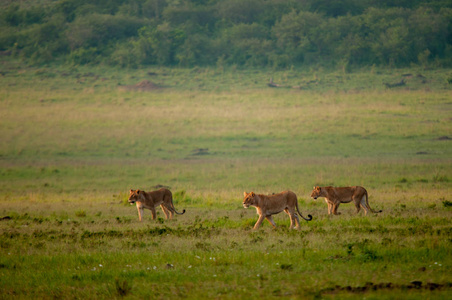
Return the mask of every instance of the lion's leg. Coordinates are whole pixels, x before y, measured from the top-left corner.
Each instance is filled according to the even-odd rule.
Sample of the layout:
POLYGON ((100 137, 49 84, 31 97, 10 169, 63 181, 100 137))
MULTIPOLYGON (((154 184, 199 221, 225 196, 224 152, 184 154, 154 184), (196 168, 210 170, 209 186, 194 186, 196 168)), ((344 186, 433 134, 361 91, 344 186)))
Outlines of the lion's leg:
POLYGON ((142 220, 143 208, 138 206, 137 207, 139 219, 140 223, 142 220))
POLYGON ((165 213, 167 220, 169 216, 169 219, 172 219, 173 218, 174 210, 171 206, 172 205, 168 205, 168 203, 162 203, 161 206, 164 211, 164 213, 165 213))
POLYGON ((151 207, 150 209, 152 214, 152 220, 155 220, 156 218, 156 212, 155 207, 151 207))
POLYGON ((360 202, 355 201, 354 203, 355 203, 356 210, 356 214, 358 214, 360 212, 361 206, 360 207, 360 202))
POLYGON ((164 204, 159 205, 161 206, 162 210, 165 215, 165 216, 167 220, 170 216, 170 219, 172 219, 172 212, 167 209, 164 205, 164 204))
POLYGON ((333 204, 329 202, 328 203, 328 214, 331 215, 333 214, 333 204))
POLYGON ((325 200, 328 206, 328 215, 332 214, 332 206, 331 202, 326 199, 325 200))
POLYGON ((366 201, 366 197, 364 194, 361 199, 360 204, 363 209, 365 213, 366 216, 367 214, 367 213, 369 209, 369 207, 367 205, 366 201))
POLYGON ((175 212, 175 209, 173 205, 172 204, 172 196, 170 195, 166 195, 162 204, 162 208, 166 209, 167 213, 166 214, 170 213, 169 214, 169 218, 172 219, 175 212))
POLYGON ((265 217, 263 215, 259 215, 259 219, 258 220, 255 224, 253 228, 255 230, 259 228, 265 217))
POLYGON ((290 220, 290 225, 289 229, 295 228, 293 227, 299 228, 299 220, 297 215, 295 211, 293 211, 288 208, 287 208, 283 211, 289 216, 290 220))
POLYGON ((294 216, 293 214, 288 213, 288 214, 290 218, 290 225, 289 229, 292 229, 293 228, 295 224, 293 223, 295 223, 294 216))
POLYGON ((173 218, 174 214, 177 213, 173 205, 171 204, 173 203, 169 203, 165 206, 166 208, 170 213, 170 218, 173 218))
POLYGON ((293 228, 293 225, 295 225, 295 229, 299 229, 300 227, 299 219, 296 213, 294 213, 291 217, 291 227, 289 228, 293 228))
POLYGON ((291 217, 293 213, 294 212, 289 211, 289 209, 287 208, 285 209, 284 210, 284 211, 290 218, 292 221, 292 217, 291 217))
POLYGON ((295 213, 288 211, 290 210, 286 208, 284 211, 289 217, 290 219, 290 225, 289 229, 292 229, 294 227, 295 223, 294 216, 293 218, 294 214, 295 213))
POLYGON ((165 207, 167 210, 169 214, 169 218, 172 219, 173 219, 174 213, 174 209, 169 209, 166 207, 165 207))
POLYGON ((266 216, 266 218, 271 224, 275 229, 277 227, 274 221, 273 220, 271 214, 270 216, 266 216))
POLYGON ((342 213, 338 213, 337 210, 340 203, 335 203, 331 206, 333 206, 333 214, 335 215, 339 215, 342 213))

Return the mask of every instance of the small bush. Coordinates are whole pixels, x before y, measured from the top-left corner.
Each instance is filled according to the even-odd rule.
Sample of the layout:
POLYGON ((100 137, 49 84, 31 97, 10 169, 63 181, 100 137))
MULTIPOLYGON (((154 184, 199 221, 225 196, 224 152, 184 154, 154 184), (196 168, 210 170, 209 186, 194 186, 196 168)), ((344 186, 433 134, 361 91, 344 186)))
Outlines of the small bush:
POLYGON ((452 75, 450 77, 449 76, 447 80, 448 84, 452 84, 452 75))
POLYGON ((78 217, 86 217, 86 212, 82 210, 79 210, 75 212, 75 215, 78 217))
POLYGON ((85 49, 86 48, 80 48, 75 50, 71 52, 68 59, 71 64, 76 65, 83 65, 91 63, 96 63, 98 55, 97 56, 98 50, 94 47, 93 47, 85 49))
POLYGON ((433 176, 433 182, 448 182, 449 180, 447 176, 443 175, 435 174, 437 175, 433 176))
POLYGON ((197 242, 195 245, 196 248, 200 250, 207 251, 212 251, 212 247, 211 244, 204 242, 197 242))
POLYGON ((283 270, 285 270, 289 271, 293 270, 293 268, 292 264, 283 264, 279 267, 283 270))
POLYGON ((449 208, 447 207, 452 207, 452 201, 444 200, 443 199, 442 203, 444 207, 449 208))
POLYGON ((115 282, 116 290, 119 296, 123 297, 127 295, 128 295, 132 288, 128 283, 126 280, 120 280, 117 278, 116 277, 115 282))
POLYGON ((377 260, 381 258, 379 255, 377 255, 376 251, 369 249, 363 249, 361 258, 365 261, 373 261, 377 260))
POLYGON ((114 65, 117 65, 123 68, 137 68, 141 61, 135 50, 136 49, 130 49, 130 45, 128 44, 119 44, 111 55, 110 58, 110 63, 114 65))

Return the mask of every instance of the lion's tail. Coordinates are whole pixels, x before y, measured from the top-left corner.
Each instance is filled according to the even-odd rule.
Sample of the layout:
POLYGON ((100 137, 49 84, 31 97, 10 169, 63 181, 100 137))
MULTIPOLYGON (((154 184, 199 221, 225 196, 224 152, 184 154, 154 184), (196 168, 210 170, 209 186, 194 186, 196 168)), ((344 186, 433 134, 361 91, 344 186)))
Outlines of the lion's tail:
POLYGON ((312 215, 308 214, 308 218, 305 218, 301 213, 299 209, 298 202, 297 200, 296 202, 296 206, 298 213, 300 216, 302 218, 307 221, 311 221, 312 219, 312 215))
POLYGON ((370 207, 368 200, 368 196, 367 189, 365 194, 366 198, 366 204, 368 208, 369 208, 372 213, 381 213, 382 211, 383 210, 376 211, 370 207))
POLYGON ((185 213, 186 211, 184 208, 182 212, 179 212, 176 210, 174 205, 172 195, 171 197, 171 205, 173 209, 176 214, 181 215, 185 213))
POLYGON ((181 215, 185 213, 186 211, 184 208, 182 212, 178 212, 174 207, 174 204, 173 206, 175 213, 181 215))

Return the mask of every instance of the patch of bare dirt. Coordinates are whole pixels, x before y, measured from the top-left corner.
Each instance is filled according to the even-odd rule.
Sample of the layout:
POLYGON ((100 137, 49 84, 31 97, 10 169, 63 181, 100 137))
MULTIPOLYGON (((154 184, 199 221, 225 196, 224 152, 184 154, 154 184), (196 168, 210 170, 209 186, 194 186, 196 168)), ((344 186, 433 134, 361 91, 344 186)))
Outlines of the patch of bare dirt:
POLYGON ((441 284, 439 283, 432 283, 430 282, 424 283, 421 281, 413 281, 408 284, 403 284, 399 285, 388 282, 389 283, 379 283, 375 284, 371 282, 366 283, 364 286, 359 286, 355 287, 349 286, 341 286, 337 285, 333 287, 327 288, 320 291, 321 294, 334 294, 339 292, 360 293, 364 293, 369 291, 384 290, 392 290, 396 289, 405 290, 415 289, 422 290, 431 290, 429 291, 438 290, 450 290, 452 287, 452 283, 449 282, 441 284))
POLYGON ((130 85, 122 86, 119 88, 126 90, 145 91, 151 91, 162 88, 162 87, 148 80, 144 80, 134 85, 130 85))
POLYGON ((442 141, 445 140, 450 140, 452 139, 448 136, 442 136, 437 139, 438 140, 442 141))
POLYGON ((197 148, 192 151, 192 155, 206 155, 210 154, 208 148, 197 148))

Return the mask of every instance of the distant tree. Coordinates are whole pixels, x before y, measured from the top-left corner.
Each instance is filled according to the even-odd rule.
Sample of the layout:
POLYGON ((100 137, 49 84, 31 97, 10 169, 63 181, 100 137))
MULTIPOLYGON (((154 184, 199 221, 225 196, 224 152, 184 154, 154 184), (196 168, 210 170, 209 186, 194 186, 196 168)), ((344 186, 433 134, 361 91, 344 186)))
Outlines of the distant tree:
POLYGON ((371 63, 395 65, 407 63, 413 59, 409 37, 409 28, 407 24, 407 19, 410 15, 410 11, 402 8, 378 9, 370 8, 362 15, 363 25, 367 31, 367 37, 372 54, 375 60, 369 63, 371 63))
POLYGON ((353 15, 357 15, 362 13, 368 5, 369 1, 363 0, 309 0, 306 1, 309 8, 309 11, 318 13, 323 14, 329 17, 334 17, 343 16, 348 14, 353 15))
POLYGON ((46 12, 44 8, 39 6, 33 6, 26 9, 22 9, 18 4, 13 3, 6 8, 0 15, 0 24, 2 23, 11 26, 22 26, 29 25, 37 23, 42 23, 46 16, 46 12))
POLYGON ((20 55, 24 58, 32 58, 33 62, 37 63, 50 61, 55 57, 68 52, 68 45, 64 35, 64 31, 66 27, 65 19, 60 15, 54 15, 45 22, 41 24, 34 24, 25 28, 18 33, 17 33, 15 41, 15 48, 20 49, 20 55))
POLYGON ((108 45, 109 43, 139 35, 137 30, 146 24, 143 20, 127 16, 122 16, 102 15, 96 13, 77 18, 73 22, 69 24, 67 32, 66 32, 71 50, 81 47, 89 48, 90 47, 100 47, 108 45))
POLYGON ((148 0, 142 4, 142 16, 146 18, 159 20, 163 11, 167 5, 166 1, 164 0, 148 0))
POLYGON ((62 13, 65 17, 68 22, 72 22, 76 17, 81 17, 87 14, 97 13, 100 14, 107 14, 112 15, 116 14, 121 6, 125 3, 129 2, 131 0, 61 0, 57 2, 53 8, 54 13, 62 13))
POLYGON ((270 29, 276 22, 280 20, 282 16, 289 13, 293 10, 298 11, 302 10, 304 1, 294 0, 265 0, 260 2, 260 12, 257 18, 254 22, 262 25, 270 29))
POLYGON ((270 33, 266 27, 257 23, 247 24, 242 23, 223 30, 221 37, 216 41, 223 45, 219 50, 225 62, 231 64, 254 66, 266 66, 269 60, 268 56, 274 49, 274 44, 272 40, 270 40, 270 33))
MULTIPOLYGON (((451 32, 452 26, 446 16, 440 13, 435 13, 432 9, 424 8, 419 8, 413 12, 407 21, 410 31, 409 38, 411 42, 413 51, 417 54, 424 53, 427 49, 430 57, 443 56, 446 48, 448 36, 451 32)), ((424 58, 424 64, 425 62, 425 56, 424 58)))
POLYGON ((167 6, 162 13, 163 18, 167 21, 173 25, 179 25, 187 23, 196 24, 201 28, 207 26, 213 27, 216 20, 213 14, 213 9, 208 7, 200 6, 179 6, 175 7, 167 6))
POLYGON ((320 37, 318 33, 319 28, 323 25, 324 20, 322 16, 318 14, 309 12, 298 12, 293 11, 281 17, 281 21, 276 23, 273 29, 273 33, 276 39, 277 47, 289 56, 292 63, 296 63, 303 62, 305 55, 311 53, 316 53, 318 56, 322 50, 319 41, 320 37))
POLYGON ((262 5, 260 0, 222 0, 217 3, 216 8, 217 15, 220 19, 227 20, 233 24, 244 23, 250 24, 257 21, 260 17, 260 15, 263 11, 262 5))
POLYGON ((18 4, 14 4, 7 7, 1 14, 2 19, 2 23, 5 23, 10 26, 18 26, 23 21, 22 12, 20 11, 20 7, 18 4))
POLYGON ((186 37, 183 44, 179 47, 176 51, 175 59, 180 66, 187 67, 191 67, 197 65, 211 65, 216 62, 218 53, 213 50, 212 40, 205 35, 201 34, 193 34, 186 37))
POLYGON ((177 63, 176 56, 176 52, 179 47, 184 43, 186 37, 184 32, 177 28, 172 27, 169 23, 165 22, 155 27, 148 27, 142 31, 140 39, 144 39, 149 47, 148 51, 152 53, 146 53, 147 57, 152 57, 152 61, 156 64, 161 65, 173 65, 177 63))
POLYGON ((68 62, 73 65, 83 65, 95 63, 98 63, 99 52, 97 48, 91 47, 93 48, 80 48, 73 51, 69 54, 68 58, 68 62))
POLYGON ((362 22, 358 16, 347 15, 334 18, 329 18, 323 30, 329 33, 325 37, 324 43, 329 49, 328 53, 334 62, 345 61, 352 65, 362 62, 365 45, 365 40, 362 35, 365 35, 365 30, 362 26, 362 22))
POLYGON ((32 62, 48 62, 65 55, 68 61, 75 64, 97 63, 101 61, 127 67, 154 64, 169 66, 224 65, 286 67, 301 64, 319 64, 327 67, 337 65, 350 67, 375 64, 401 66, 417 63, 426 66, 431 63, 448 66, 452 65, 452 2, 445 0, 220 0, 59 0, 55 1, 13 1, 9 4, 3 4, 0 13, 0 50, 11 50, 16 55, 32 62))

